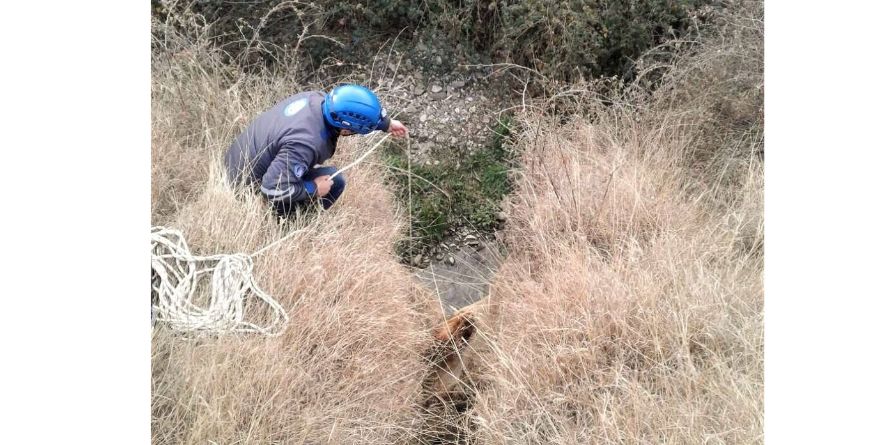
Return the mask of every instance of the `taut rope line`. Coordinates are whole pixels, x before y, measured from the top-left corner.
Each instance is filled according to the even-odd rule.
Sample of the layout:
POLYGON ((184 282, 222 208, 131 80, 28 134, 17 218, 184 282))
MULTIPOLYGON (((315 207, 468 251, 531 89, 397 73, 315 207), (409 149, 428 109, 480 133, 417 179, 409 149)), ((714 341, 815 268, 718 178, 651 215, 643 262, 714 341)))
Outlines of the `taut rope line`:
POLYGON ((351 168, 362 161, 377 148, 391 135, 387 133, 385 136, 356 160, 350 164, 337 171, 332 175, 331 174, 330 179, 334 178, 345 171, 351 168))

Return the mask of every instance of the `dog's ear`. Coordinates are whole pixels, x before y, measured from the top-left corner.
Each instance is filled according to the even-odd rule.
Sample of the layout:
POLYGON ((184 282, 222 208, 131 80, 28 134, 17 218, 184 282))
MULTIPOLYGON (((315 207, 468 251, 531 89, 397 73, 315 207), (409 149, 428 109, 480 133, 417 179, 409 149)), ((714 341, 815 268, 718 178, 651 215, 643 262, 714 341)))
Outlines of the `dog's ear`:
POLYGON ((439 342, 448 342, 453 341, 457 344, 462 344, 470 339, 476 329, 470 313, 459 313, 451 317, 443 324, 435 329, 433 333, 434 339, 439 342))

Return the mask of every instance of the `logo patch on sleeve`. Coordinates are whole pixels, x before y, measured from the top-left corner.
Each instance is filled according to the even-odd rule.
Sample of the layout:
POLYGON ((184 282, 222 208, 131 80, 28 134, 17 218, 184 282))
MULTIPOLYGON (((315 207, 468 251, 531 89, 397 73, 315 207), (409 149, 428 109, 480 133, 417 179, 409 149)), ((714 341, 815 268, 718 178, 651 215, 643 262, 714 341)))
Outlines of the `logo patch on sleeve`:
POLYGON ((308 102, 307 98, 303 98, 293 102, 285 107, 284 111, 284 115, 288 117, 294 116, 296 114, 300 111, 306 106, 308 102))
POLYGON ((292 169, 293 175, 300 180, 307 170, 307 168, 304 164, 297 163, 292 166, 292 169))

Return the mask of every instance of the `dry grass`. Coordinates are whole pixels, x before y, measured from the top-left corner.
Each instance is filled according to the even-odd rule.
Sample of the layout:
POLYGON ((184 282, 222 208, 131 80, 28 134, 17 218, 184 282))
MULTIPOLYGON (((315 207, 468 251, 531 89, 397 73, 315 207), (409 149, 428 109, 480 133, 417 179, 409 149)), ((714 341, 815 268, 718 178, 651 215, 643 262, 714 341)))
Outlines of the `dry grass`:
MULTIPOLYGON (((398 265, 392 249, 398 226, 378 223, 394 221, 388 194, 366 171, 352 175, 352 183, 362 194, 348 194, 338 209, 290 225, 308 228, 305 233, 258 258, 256 265, 258 282, 289 311, 290 323, 282 336, 271 339, 253 336, 192 339, 163 329, 155 330, 153 341, 153 434, 156 443, 301 443, 354 443, 359 442, 386 443, 408 437, 425 368, 421 353, 429 347, 429 293, 411 282, 407 272, 398 265)), ((257 197, 237 198, 224 185, 210 186, 195 201, 184 204, 171 225, 183 229, 194 249, 201 252, 253 251, 284 233, 257 197)))
MULTIPOLYGON (((643 143, 610 139, 606 125, 577 124, 571 129, 542 130, 537 144, 524 146, 526 169, 520 181, 507 234, 511 250, 491 288, 497 312, 480 331, 487 341, 475 351, 482 365, 476 385, 479 393, 470 415, 478 443, 749 443, 761 440, 763 364, 762 311, 762 253, 756 248, 760 240, 761 166, 750 166, 743 198, 726 211, 682 190, 684 174, 669 153, 670 137, 643 143), (542 158, 556 169, 542 169, 542 158)), ((639 134, 649 130, 641 124, 631 124, 639 134)))
MULTIPOLYGON (((306 233, 256 259, 257 281, 289 311, 290 323, 282 336, 270 339, 254 336, 191 337, 156 328, 152 343, 152 431, 154 443, 413 443, 429 440, 429 424, 457 423, 461 436, 478 443, 761 443, 763 422, 762 152, 762 63, 755 55, 762 36, 746 18, 724 24, 724 33, 669 66, 664 85, 654 95, 629 93, 612 107, 584 104, 585 113, 565 123, 539 113, 522 113, 518 143, 522 166, 516 174, 517 191, 509 199, 510 218, 505 236, 510 251, 491 287, 490 312, 483 312, 464 355, 471 363, 463 381, 474 399, 464 416, 433 411, 420 415, 429 370, 425 358, 439 314, 430 295, 398 263, 393 249, 405 223, 377 165, 364 164, 348 173, 349 189, 333 209, 281 225, 257 196, 232 190, 221 178, 221 154, 247 120, 277 100, 302 88, 281 72, 238 73, 197 31, 187 38, 156 25, 152 86, 152 223, 181 228, 196 253, 251 252, 299 227, 306 233)), ((364 140, 344 139, 334 161, 341 166, 367 145, 364 140)))
MULTIPOLYGON (((204 42, 183 39, 179 34, 167 34, 153 61, 152 222, 182 229, 195 253, 252 252, 300 227, 305 233, 256 258, 257 282, 287 309, 291 320, 283 335, 271 339, 255 336, 191 337, 156 328, 152 340, 152 431, 154 443, 384 443, 411 441, 416 408, 426 367, 422 354, 429 346, 433 311, 429 291, 414 283, 397 261, 393 248, 404 222, 383 182, 382 168, 366 165, 348 172, 349 189, 334 209, 281 224, 257 195, 233 191, 222 179, 221 155, 237 132, 253 114, 293 92, 294 87, 272 73, 234 76, 204 42)), ((366 140, 348 140, 340 142, 336 162, 342 165, 368 146, 366 140)))
POLYGON ((511 249, 492 286, 490 299, 494 310, 479 329, 471 360, 480 364, 469 376, 477 396, 467 419, 476 443, 760 443, 763 430, 763 168, 761 159, 762 93, 762 57, 748 57, 760 45, 763 34, 756 28, 733 34, 735 24, 748 25, 749 17, 732 17, 719 36, 670 66, 663 87, 652 95, 634 96, 607 108, 586 104, 595 120, 576 119, 564 125, 539 115, 523 114, 520 146, 523 168, 519 173, 506 238, 511 249), (723 103, 735 105, 724 112, 723 103))

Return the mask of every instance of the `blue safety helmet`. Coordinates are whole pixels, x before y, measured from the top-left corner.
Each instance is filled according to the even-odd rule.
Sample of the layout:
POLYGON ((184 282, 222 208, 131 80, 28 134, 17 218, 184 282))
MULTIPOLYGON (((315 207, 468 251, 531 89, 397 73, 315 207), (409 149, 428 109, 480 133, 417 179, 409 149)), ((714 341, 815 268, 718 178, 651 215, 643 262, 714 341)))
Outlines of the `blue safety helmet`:
POLYGON ((331 92, 327 94, 322 107, 325 119, 330 125, 342 129, 346 129, 361 134, 366 134, 376 130, 386 131, 390 122, 378 98, 371 90, 359 85, 347 84, 335 87, 331 92))

